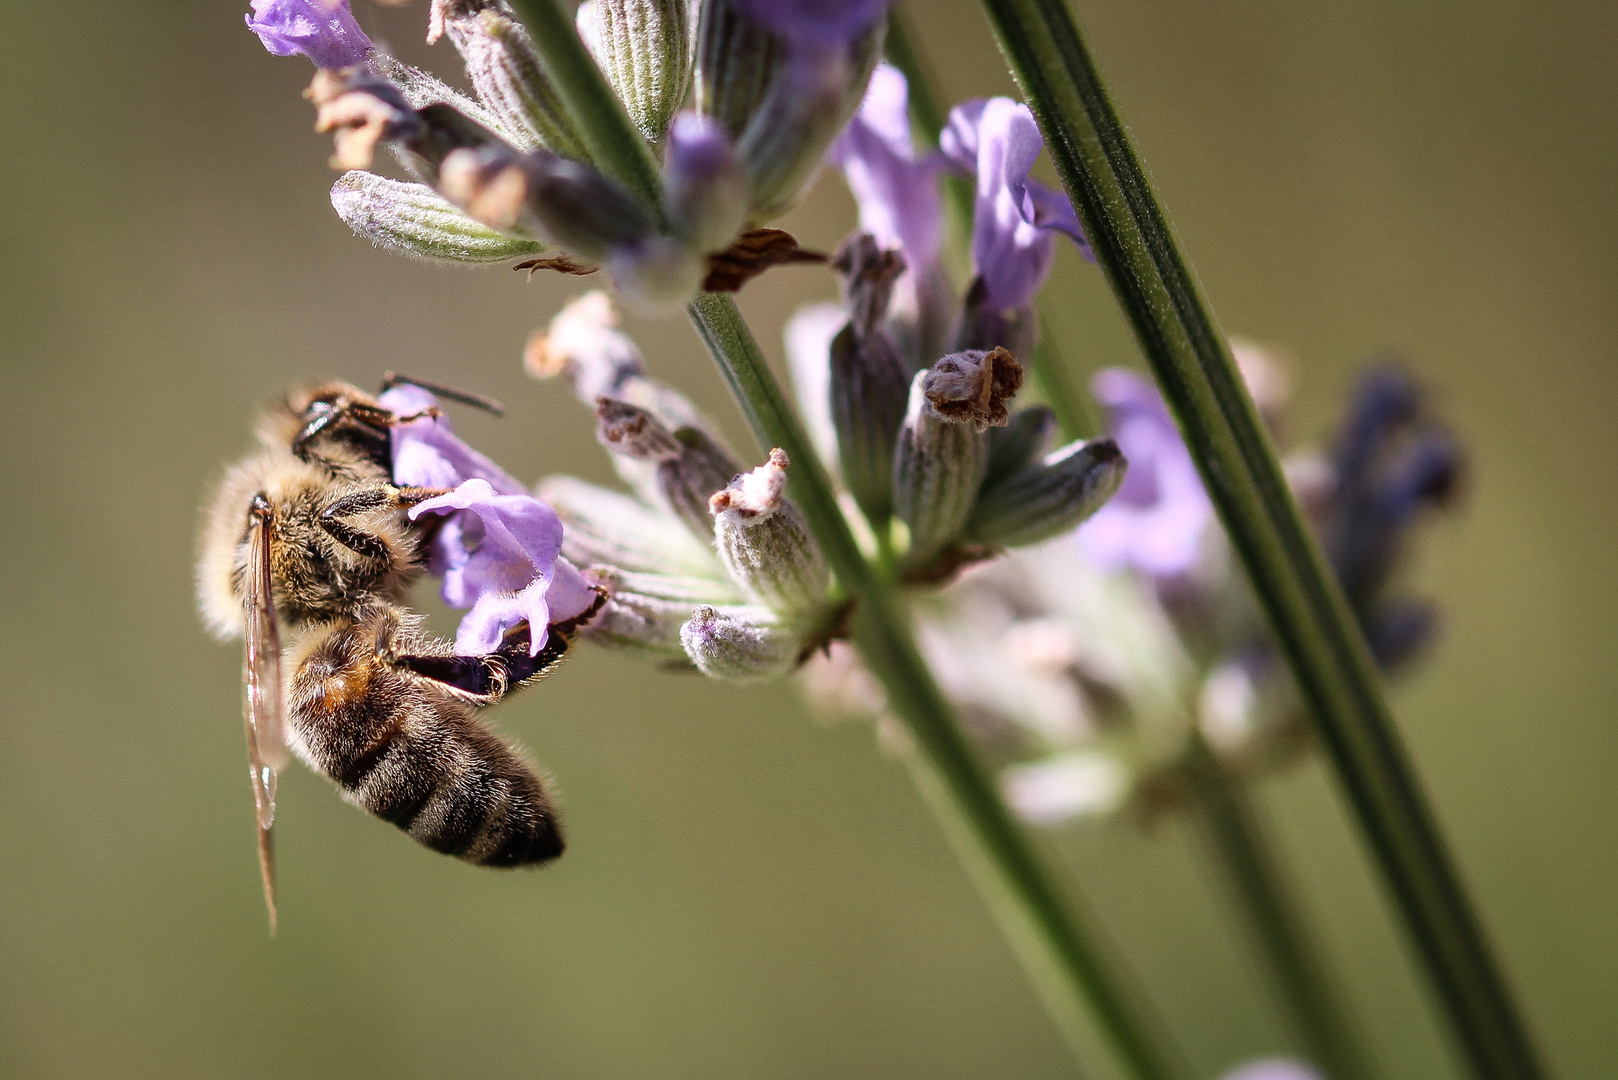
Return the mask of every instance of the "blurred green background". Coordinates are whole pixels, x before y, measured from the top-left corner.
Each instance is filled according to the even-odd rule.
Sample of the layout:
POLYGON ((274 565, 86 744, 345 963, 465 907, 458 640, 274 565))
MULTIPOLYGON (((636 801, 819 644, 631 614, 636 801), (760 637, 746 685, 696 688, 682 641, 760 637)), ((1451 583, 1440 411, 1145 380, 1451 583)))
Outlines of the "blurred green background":
MULTIPOLYGON (((282 935, 268 939, 258 890, 239 712, 239 655, 205 637, 192 610, 190 572, 197 507, 221 465, 244 450, 257 405, 293 381, 328 374, 370 385, 389 367, 470 386, 507 402, 504 422, 457 414, 460 430, 520 475, 610 473, 566 387, 525 380, 518 349, 579 283, 409 264, 351 237, 326 204, 328 140, 312 134, 305 61, 271 59, 240 23, 245 3, 8 3, 1 49, 0 356, 6 502, 0 532, 0 1077, 59 1077, 1036 1078, 1076 1072, 900 765, 880 755, 866 726, 816 727, 787 687, 740 691, 585 650, 551 681, 495 715, 559 780, 573 847, 554 869, 501 876, 438 857, 338 801, 324 781, 296 768, 284 779, 281 822, 282 935)), ((1403 729, 1507 967, 1560 1078, 1610 1077, 1618 1052, 1615 678, 1618 365, 1618 7, 1595 4, 1305 4, 1084 0, 1078 7, 1225 328, 1293 352, 1297 436, 1323 434, 1362 356, 1391 345, 1408 356, 1471 445, 1475 470, 1465 514, 1433 535, 1419 577, 1446 606, 1448 636, 1430 664, 1395 693, 1403 729)), ((1167 821, 1154 830, 1064 833, 1053 846, 1202 1076, 1282 1044, 1189 829, 1167 821)), ((1309 765, 1262 790, 1385 1077, 1455 1075, 1329 777, 1309 765)), ((974 3, 923 0, 911 8, 952 98, 1011 88, 974 3)), ((1096 272, 1065 255, 1056 281, 1065 349, 1088 364, 1134 362, 1135 349, 1096 272)), ((635 322, 653 366, 743 433, 684 321, 635 322)), ((796 303, 833 294, 830 275, 794 268, 757 281, 742 300, 770 347, 796 303)), ((385 12, 357 0, 363 22, 406 56, 452 71, 451 46, 422 46, 423 7, 385 12)), ((833 246, 853 220, 847 196, 829 180, 786 223, 814 246, 833 246)))

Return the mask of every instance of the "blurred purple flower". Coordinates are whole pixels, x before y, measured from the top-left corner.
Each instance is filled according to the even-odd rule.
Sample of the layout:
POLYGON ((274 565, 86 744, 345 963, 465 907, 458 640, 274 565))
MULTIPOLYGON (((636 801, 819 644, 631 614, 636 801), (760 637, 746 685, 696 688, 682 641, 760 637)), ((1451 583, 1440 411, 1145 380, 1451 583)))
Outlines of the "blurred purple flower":
POLYGON ((792 41, 815 46, 836 46, 844 44, 870 29, 877 21, 885 16, 889 0, 735 0, 736 6, 745 17, 792 41))
POLYGON ((1067 196, 1030 178, 1029 174, 1044 145, 1031 111, 1023 104, 999 97, 969 101, 953 109, 939 145, 949 165, 976 182, 972 254, 975 269, 985 284, 988 306, 995 311, 1022 308, 1031 304, 1054 262, 1056 233, 1067 234, 1089 260, 1094 257, 1067 196))
POLYGON ((350 67, 364 62, 373 44, 354 19, 347 0, 251 0, 252 14, 246 17, 247 27, 256 34, 269 52, 276 56, 305 55, 319 68, 334 70, 350 67))
POLYGON ((1109 431, 1128 460, 1128 472, 1118 493, 1077 530, 1077 538, 1086 555, 1105 570, 1133 567, 1156 579, 1172 579, 1190 572, 1200 556, 1204 533, 1212 519, 1212 507, 1191 458, 1159 393, 1147 379, 1121 368, 1098 371, 1092 383, 1093 394, 1110 411, 1109 431))
POLYGON ((913 278, 923 278, 938 260, 942 239, 942 214, 938 178, 945 163, 938 155, 916 156, 911 137, 907 85, 903 73, 884 62, 875 69, 859 111, 829 151, 829 161, 842 170, 858 205, 861 229, 871 234, 883 248, 900 248, 913 278))
POLYGON ((410 517, 459 511, 448 565, 444 567, 443 598, 452 607, 471 609, 459 625, 455 648, 461 655, 479 655, 496 650, 506 632, 526 621, 530 627, 530 655, 536 655, 547 639, 549 623, 577 616, 589 607, 595 596, 576 569, 559 557, 564 528, 552 508, 530 495, 500 495, 485 479, 468 479, 449 494, 424 501, 410 510, 410 517))

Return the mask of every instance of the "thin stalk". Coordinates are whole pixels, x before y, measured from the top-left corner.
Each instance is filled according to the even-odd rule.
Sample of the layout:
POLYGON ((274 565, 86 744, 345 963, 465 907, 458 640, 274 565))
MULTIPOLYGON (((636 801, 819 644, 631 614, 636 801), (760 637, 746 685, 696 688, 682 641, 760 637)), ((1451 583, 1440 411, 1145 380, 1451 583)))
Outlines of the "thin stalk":
MULTIPOLYGON (((1273 991, 1276 1006, 1306 1052, 1336 1080, 1362 1080, 1369 1076, 1314 940, 1287 884, 1279 857, 1267 840, 1259 811, 1197 733, 1193 732, 1189 771, 1196 811, 1211 858, 1225 877, 1230 898, 1241 909, 1273 991)), ((1042 311, 1034 359, 1041 395, 1054 411, 1064 439, 1080 438, 1102 430, 1094 401, 1074 369, 1056 352, 1049 320, 1042 311)), ((924 132, 939 130, 944 120, 927 57, 911 39, 901 4, 891 9, 887 46, 890 58, 906 74, 913 122, 924 132)))
MULTIPOLYGON (((853 635, 867 666, 884 686, 891 711, 906 725, 916 745, 916 770, 947 831, 957 840, 984 890, 985 897, 1087 1075, 1098 1080, 1170 1080, 1170 1070, 1098 958, 1097 950, 1066 904, 1062 892, 1001 799, 993 781, 976 758, 954 713, 916 647, 906 608, 862 554, 839 507, 829 477, 731 297, 704 293, 687 310, 761 445, 782 448, 792 461, 788 490, 803 511, 840 584, 858 603, 853 635)), ((650 151, 593 63, 558 0, 514 0, 569 111, 581 126, 595 164, 657 206, 660 202, 659 175, 650 151)))
MULTIPOLYGON (((1090 396, 1077 386, 1073 372, 1077 366, 1069 362, 1051 331, 1051 322, 1040 302, 1038 312, 1039 328, 1034 355, 1027 369, 1033 391, 1056 412, 1061 438, 1067 441, 1097 434, 1101 430, 1090 396)), ((936 79, 924 53, 917 46, 903 5, 896 2, 890 10, 885 46, 886 58, 905 75, 908 88, 908 103, 915 131, 930 146, 936 146, 948 116, 936 92, 936 79)), ((966 266, 974 213, 972 184, 957 175, 945 175, 943 182, 951 268, 966 266)))
POLYGON ((636 129, 576 31, 574 20, 559 0, 512 0, 513 6, 528 29, 541 62, 553 82, 565 108, 574 121, 594 165, 635 193, 646 205, 661 215, 660 174, 656 159, 641 133, 636 129))
POLYGON ((982 0, 1003 50, 1043 132, 1057 168, 1117 297, 1131 323, 1311 712, 1335 769, 1466 1062, 1482 1080, 1534 1080, 1545 1074, 1430 810, 1386 704, 1368 648, 1300 513, 1222 335, 1202 295, 1066 0, 982 0))
POLYGON ((1247 921, 1279 1007, 1307 1055, 1334 1080, 1364 1080, 1371 1074, 1356 1044, 1304 916, 1298 908, 1258 814, 1246 791, 1228 772, 1200 735, 1193 733, 1188 773, 1205 843, 1247 921))
POLYGON ((952 709, 917 649, 904 606, 863 557, 836 502, 828 476, 730 296, 705 293, 690 305, 690 315, 762 445, 782 447, 790 457, 789 492, 800 505, 842 586, 859 601, 853 639, 868 667, 883 685, 890 709, 905 725, 915 745, 913 772, 1057 1023, 1089 1076, 1164 1080, 1172 1075, 1153 1039, 1101 963, 1095 944, 1074 917, 1062 891, 1001 799, 996 786, 974 754, 952 709))

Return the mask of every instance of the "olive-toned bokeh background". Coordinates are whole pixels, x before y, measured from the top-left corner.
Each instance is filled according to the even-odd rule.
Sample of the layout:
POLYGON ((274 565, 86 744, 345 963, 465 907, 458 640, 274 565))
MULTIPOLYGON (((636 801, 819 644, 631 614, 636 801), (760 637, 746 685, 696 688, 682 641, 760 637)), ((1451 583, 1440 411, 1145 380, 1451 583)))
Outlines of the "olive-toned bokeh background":
MULTIPOLYGON (((408 264, 352 238, 327 206, 326 140, 311 134, 304 60, 273 60, 241 26, 241 3, 10 3, 0 44, 0 282, 5 505, 0 530, 0 1076, 65 1077, 1035 1078, 1076 1073, 908 779, 862 726, 816 727, 786 688, 735 690, 591 651, 496 716, 553 771, 565 795, 573 849, 556 867, 535 874, 490 874, 433 855, 339 802, 323 781, 295 768, 283 782, 281 938, 267 939, 253 858, 235 650, 207 639, 192 612, 190 574, 196 507, 221 464, 244 449, 254 407, 290 382, 326 373, 369 385, 388 367, 455 381, 506 400, 505 421, 458 415, 460 429, 520 474, 609 472, 566 388, 527 382, 516 362, 521 341, 578 283, 408 264)), ((1390 345, 1407 354, 1472 445, 1475 473, 1464 518, 1435 532, 1419 575, 1448 611, 1448 640, 1395 700, 1405 734, 1548 1056, 1562 1078, 1609 1076, 1617 1054, 1614 679, 1618 265, 1618 10, 1593 4, 1363 5, 1083 0, 1081 12, 1224 326, 1293 351, 1298 436, 1322 433, 1361 356, 1390 345)), ((1268 1012, 1187 830, 1169 821, 1154 832, 1064 835, 1056 849, 1203 1077, 1278 1044, 1268 1012)), ((1388 1078, 1453 1075, 1328 776, 1309 766, 1263 790, 1388 1078)), ((974 3, 924 0, 913 7, 952 97, 1011 87, 974 3)), ((1055 284, 1067 350, 1088 364, 1132 362, 1135 350, 1095 271, 1066 256, 1055 284)), ((693 336, 679 318, 635 323, 655 368, 742 432, 693 336)), ((775 271, 742 298, 769 346, 795 303, 832 293, 828 274, 775 271)), ((422 7, 385 13, 357 0, 364 22, 407 54, 451 70, 450 46, 420 46, 422 7)), ((788 223, 812 244, 832 246, 853 219, 846 195, 826 181, 788 223)))

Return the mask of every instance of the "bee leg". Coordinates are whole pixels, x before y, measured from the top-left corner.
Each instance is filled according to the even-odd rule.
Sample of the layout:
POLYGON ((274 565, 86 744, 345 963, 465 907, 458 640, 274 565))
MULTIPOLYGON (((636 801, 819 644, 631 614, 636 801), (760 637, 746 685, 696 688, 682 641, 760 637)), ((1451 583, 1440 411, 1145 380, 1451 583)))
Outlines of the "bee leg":
POLYGON ((385 486, 377 486, 339 497, 326 505, 318 514, 318 523, 323 530, 339 543, 365 557, 377 560, 387 560, 391 553, 388 544, 382 537, 352 524, 344 519, 367 512, 394 505, 395 489, 385 486))
MULTIPOLYGON (((302 460, 320 464, 332 464, 319 450, 320 437, 341 439, 358 446, 371 458, 385 466, 391 457, 390 430, 396 424, 417 416, 400 418, 388 410, 372 404, 341 398, 334 402, 324 404, 297 434, 292 443, 293 453, 302 460)), ((428 409, 425 414, 437 415, 437 409, 428 409)))
POLYGON ((495 655, 483 656, 423 655, 406 654, 389 657, 388 662, 394 667, 407 670, 474 699, 481 705, 494 703, 503 697, 509 684, 509 678, 501 659, 495 655))
POLYGON ((579 619, 552 625, 544 646, 534 655, 529 655, 530 633, 526 623, 508 632, 495 652, 480 656, 458 656, 401 654, 390 657, 389 662, 478 700, 478 704, 491 704, 502 699, 509 691, 546 676, 560 664, 570 648, 572 633, 579 619))

